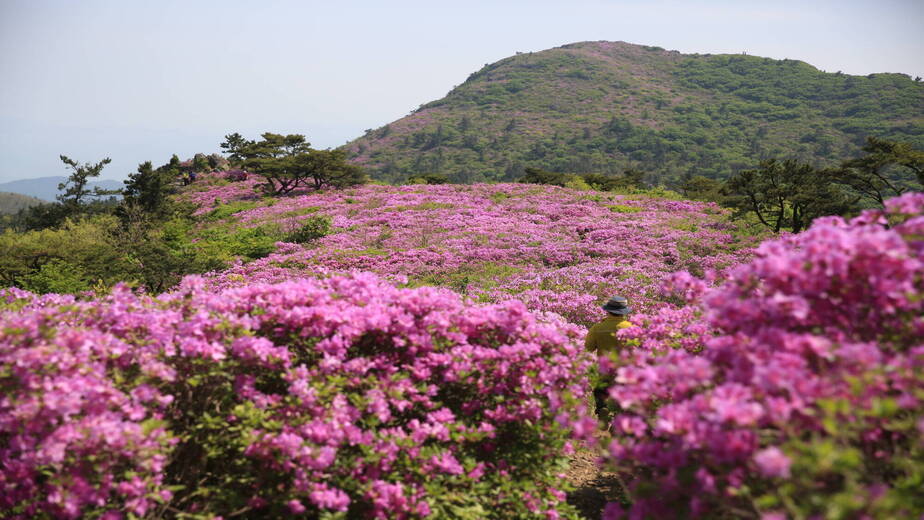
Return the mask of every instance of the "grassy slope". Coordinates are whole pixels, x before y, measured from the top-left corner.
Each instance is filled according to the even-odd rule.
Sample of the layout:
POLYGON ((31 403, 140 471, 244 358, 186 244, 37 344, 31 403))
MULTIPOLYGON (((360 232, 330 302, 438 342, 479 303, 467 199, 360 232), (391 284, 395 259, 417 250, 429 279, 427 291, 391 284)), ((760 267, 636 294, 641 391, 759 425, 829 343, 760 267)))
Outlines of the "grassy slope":
POLYGON ((853 155, 868 134, 924 144, 924 84, 901 74, 877 74, 864 77, 822 72, 803 62, 738 55, 692 55, 618 42, 583 42, 535 53, 523 53, 486 66, 440 100, 426 104, 410 115, 346 144, 355 162, 367 166, 376 178, 396 182, 419 173, 442 172, 458 182, 514 179, 526 165, 571 172, 618 172, 631 166, 650 172, 651 181, 670 182, 690 173, 722 178, 767 156, 793 156, 825 164, 853 155))

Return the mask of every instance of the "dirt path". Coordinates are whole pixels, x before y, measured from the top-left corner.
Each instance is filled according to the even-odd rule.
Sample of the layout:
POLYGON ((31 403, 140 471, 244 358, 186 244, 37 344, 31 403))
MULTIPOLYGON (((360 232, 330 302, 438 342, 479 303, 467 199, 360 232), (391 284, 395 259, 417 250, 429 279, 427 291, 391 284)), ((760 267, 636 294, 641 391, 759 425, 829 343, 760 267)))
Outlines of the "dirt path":
POLYGON ((572 457, 571 467, 567 473, 567 479, 576 489, 568 495, 567 501, 578 509, 582 516, 588 520, 597 520, 601 517, 605 504, 612 501, 624 501, 625 497, 617 475, 609 472, 601 471, 596 462, 596 452, 581 447, 572 457))

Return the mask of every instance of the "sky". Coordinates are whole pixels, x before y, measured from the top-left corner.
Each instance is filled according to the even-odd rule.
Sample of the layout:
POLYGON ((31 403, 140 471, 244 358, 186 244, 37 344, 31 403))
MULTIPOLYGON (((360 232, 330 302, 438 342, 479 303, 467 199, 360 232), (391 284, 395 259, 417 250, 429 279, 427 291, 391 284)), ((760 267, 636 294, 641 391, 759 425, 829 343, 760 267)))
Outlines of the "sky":
POLYGON ((924 0, 830 1, 664 0, 477 1, 282 1, 0 0, 0 182, 69 173, 57 157, 62 154, 84 163, 112 158, 101 178, 122 179, 146 159, 162 165, 175 153, 185 159, 196 153, 218 152, 224 135, 236 131, 251 139, 263 132, 304 134, 315 148, 336 147, 440 97, 485 65, 519 52, 538 51, 574 42, 604 40, 654 45, 686 53, 736 53, 803 60, 825 71, 862 75, 888 71, 924 77, 924 0))

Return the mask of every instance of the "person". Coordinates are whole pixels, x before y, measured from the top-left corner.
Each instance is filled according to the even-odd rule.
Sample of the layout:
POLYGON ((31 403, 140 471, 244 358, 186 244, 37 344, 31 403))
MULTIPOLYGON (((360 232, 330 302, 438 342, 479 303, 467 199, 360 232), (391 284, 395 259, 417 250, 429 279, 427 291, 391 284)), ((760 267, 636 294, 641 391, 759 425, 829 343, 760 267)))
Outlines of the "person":
POLYGON ((587 350, 600 354, 616 352, 621 342, 616 338, 615 332, 633 325, 626 317, 631 311, 627 299, 621 296, 614 296, 601 308, 609 314, 605 318, 590 328, 585 340, 585 346, 587 350))
MULTIPOLYGON (((621 296, 614 296, 602 307, 608 314, 605 318, 590 328, 585 340, 586 349, 599 355, 617 352, 623 345, 616 335, 619 330, 633 326, 626 317, 631 311, 627 299, 621 296)), ((613 384, 612 377, 603 376, 595 371, 591 381, 594 400, 594 408, 597 415, 604 423, 608 422, 613 412, 606 404, 606 399, 609 387, 613 384)))

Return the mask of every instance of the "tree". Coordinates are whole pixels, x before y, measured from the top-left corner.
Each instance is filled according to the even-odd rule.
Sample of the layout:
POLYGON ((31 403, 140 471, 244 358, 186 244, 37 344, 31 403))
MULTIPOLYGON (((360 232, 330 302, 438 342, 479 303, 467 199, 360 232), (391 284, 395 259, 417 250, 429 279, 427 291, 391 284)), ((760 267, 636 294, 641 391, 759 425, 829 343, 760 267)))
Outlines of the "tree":
POLYGON ((138 166, 136 173, 129 174, 128 179, 124 181, 123 198, 121 206, 118 212, 120 217, 124 217, 132 212, 124 211, 131 205, 151 216, 161 216, 165 211, 169 200, 171 173, 169 164, 155 170, 151 162, 147 161, 138 166))
POLYGON ((683 195, 688 199, 706 201, 716 202, 721 204, 725 201, 725 197, 722 193, 723 184, 719 181, 699 175, 695 175, 690 177, 684 181, 680 188, 683 195))
POLYGON ((645 172, 638 170, 629 168, 623 171, 623 176, 627 184, 630 186, 638 188, 644 188, 645 185, 644 180, 645 172))
POLYGON ((312 187, 317 190, 327 187, 341 187, 365 183, 367 179, 361 168, 346 162, 346 152, 342 150, 314 150, 301 134, 280 135, 267 132, 261 135, 262 141, 248 141, 236 133, 226 136, 226 141, 220 145, 234 158, 239 158, 244 169, 262 176, 267 182, 265 186, 268 193, 285 194, 300 186, 312 187))
POLYGON ((97 187, 92 190, 86 189, 90 178, 98 177, 105 166, 111 162, 111 158, 105 158, 96 164, 86 163, 82 165, 64 155, 60 155, 60 159, 73 171, 66 181, 58 185, 58 189, 64 191, 56 197, 65 206, 76 208, 83 204, 86 197, 91 196, 104 196, 117 194, 119 190, 104 190, 97 187))
POLYGON ((871 200, 882 206, 885 199, 915 189, 920 190, 924 184, 924 151, 913 149, 910 144, 869 137, 863 149, 864 156, 843 162, 840 167, 829 172, 835 181, 846 186, 861 196, 871 200))
POLYGON ((428 173, 421 175, 415 176, 408 179, 408 184, 423 184, 432 185, 447 184, 451 182, 447 175, 436 173, 428 173))
POLYGON ((235 164, 239 164, 245 158, 241 155, 241 151, 247 146, 255 143, 246 139, 237 132, 225 136, 225 141, 219 145, 228 155, 229 161, 235 164))
POLYGON ((342 150, 311 150, 310 152, 296 158, 296 166, 299 174, 303 174, 307 184, 318 190, 326 187, 341 188, 367 182, 366 176, 361 167, 346 163, 346 152, 342 150))
POLYGON ((520 178, 518 182, 525 183, 555 185, 563 187, 567 181, 566 175, 562 173, 550 172, 538 168, 528 167, 524 169, 525 175, 520 178))
POLYGON ((115 198, 101 199, 100 197, 118 194, 120 190, 105 190, 97 187, 91 190, 87 186, 91 178, 98 177, 104 166, 110 163, 110 159, 106 158, 95 164, 86 163, 82 165, 61 154, 60 159, 73 171, 66 180, 58 185, 58 190, 63 192, 56 196, 58 202, 36 205, 20 211, 13 220, 10 227, 23 231, 40 230, 59 227, 69 218, 98 214, 111 213, 118 202, 115 198))
POLYGON ((614 176, 595 173, 581 174, 584 181, 593 189, 600 191, 611 191, 642 187, 636 183, 636 177, 626 175, 614 176))
POLYGON ((796 234, 806 228, 815 218, 828 215, 842 215, 856 209, 857 197, 850 198, 836 185, 826 171, 821 171, 792 159, 781 161, 769 159, 761 162, 759 168, 740 172, 726 182, 725 193, 730 196, 728 203, 742 213, 753 212, 762 223, 777 233, 786 227, 796 234))

